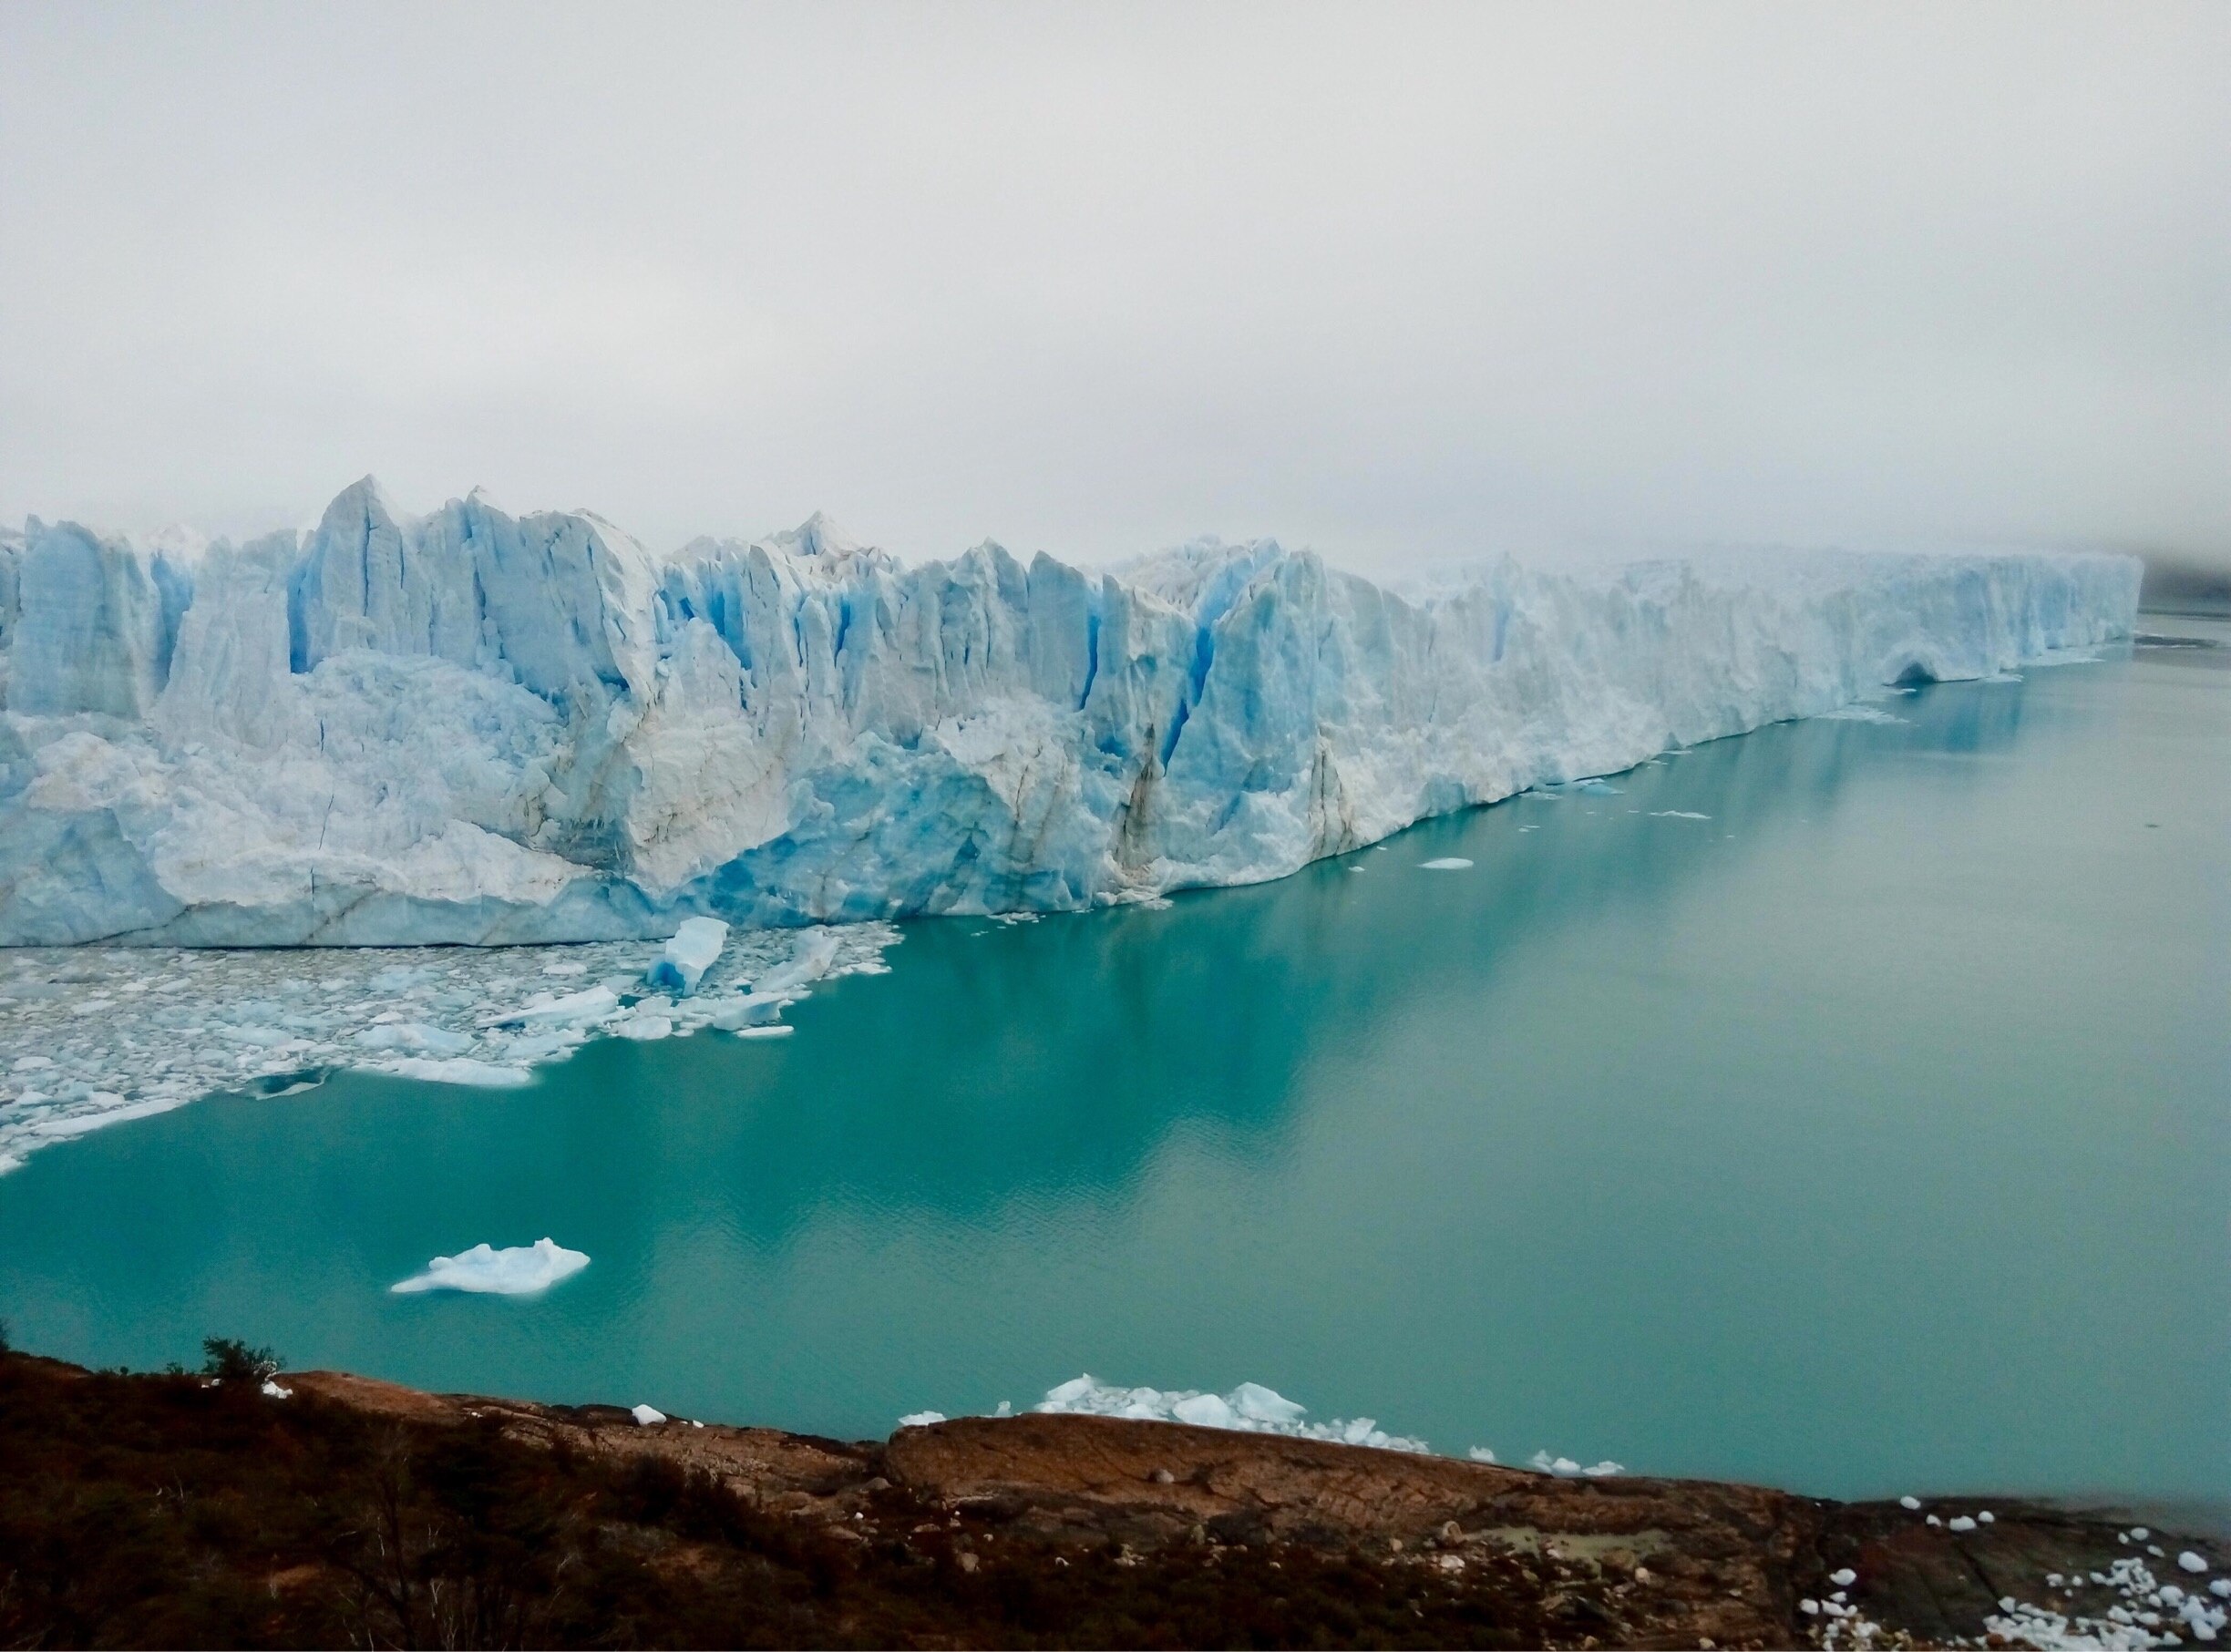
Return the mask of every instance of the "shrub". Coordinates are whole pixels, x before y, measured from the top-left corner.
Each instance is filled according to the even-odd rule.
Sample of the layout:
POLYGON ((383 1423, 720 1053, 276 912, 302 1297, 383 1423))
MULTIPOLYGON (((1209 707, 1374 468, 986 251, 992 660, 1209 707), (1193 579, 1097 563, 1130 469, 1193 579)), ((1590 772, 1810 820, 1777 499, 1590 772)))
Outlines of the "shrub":
POLYGON ((239 1339, 225 1338, 207 1338, 202 1344, 205 1355, 202 1374, 223 1380, 259 1384, 272 1378, 283 1367, 283 1361, 269 1348, 252 1347, 239 1339))

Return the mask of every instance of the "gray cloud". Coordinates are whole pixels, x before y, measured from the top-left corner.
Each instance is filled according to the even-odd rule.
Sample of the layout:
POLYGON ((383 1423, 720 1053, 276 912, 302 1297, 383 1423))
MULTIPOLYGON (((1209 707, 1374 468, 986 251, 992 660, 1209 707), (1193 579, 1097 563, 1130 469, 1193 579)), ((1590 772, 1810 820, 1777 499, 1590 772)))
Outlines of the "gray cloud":
POLYGON ((1368 564, 1586 540, 2017 539, 2114 544, 2231 565, 2231 7, 1935 7, 885 8, 114 7, 18 4, 0 10, 0 516, 74 514, 128 528, 183 517, 236 531, 300 519, 366 467, 419 507, 483 483, 510 508, 588 504, 656 542, 793 522, 817 507, 909 556, 946 553, 989 533, 1017 548, 1113 558, 1205 530, 1274 534, 1368 564))

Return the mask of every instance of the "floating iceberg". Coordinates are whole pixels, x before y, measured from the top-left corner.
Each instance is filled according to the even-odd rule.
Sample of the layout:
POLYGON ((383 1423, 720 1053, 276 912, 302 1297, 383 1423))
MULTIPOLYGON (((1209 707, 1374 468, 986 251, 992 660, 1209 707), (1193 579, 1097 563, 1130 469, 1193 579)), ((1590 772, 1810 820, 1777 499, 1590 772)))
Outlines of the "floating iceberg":
POLYGON ((484 1242, 455 1257, 434 1257, 424 1272, 396 1283, 389 1288, 395 1294, 413 1294, 443 1289, 472 1293, 519 1295, 537 1293, 589 1266, 587 1254, 560 1247, 547 1236, 531 1246, 495 1249, 484 1242))
POLYGON ((1060 911, 1283 876, 1316 858, 1374 843, 1422 817, 1630 766, 1658 752, 1849 704, 1889 683, 1979 677, 2130 634, 2140 566, 2134 558, 2032 554, 1708 556, 1578 572, 1488 561, 1396 590, 1273 544, 1200 541, 1112 572, 1088 573, 1041 553, 1025 563, 994 543, 913 568, 848 539, 823 518, 756 542, 701 539, 661 556, 590 513, 508 516, 479 492, 416 518, 366 478, 340 494, 315 529, 182 551, 34 519, 0 538, 0 944, 431 945, 665 939, 691 917, 756 928, 954 913, 1060 911))
POLYGON ((726 943, 728 925, 721 920, 704 918, 684 918, 661 956, 645 974, 648 986, 685 997, 695 991, 700 981, 719 958, 726 943))

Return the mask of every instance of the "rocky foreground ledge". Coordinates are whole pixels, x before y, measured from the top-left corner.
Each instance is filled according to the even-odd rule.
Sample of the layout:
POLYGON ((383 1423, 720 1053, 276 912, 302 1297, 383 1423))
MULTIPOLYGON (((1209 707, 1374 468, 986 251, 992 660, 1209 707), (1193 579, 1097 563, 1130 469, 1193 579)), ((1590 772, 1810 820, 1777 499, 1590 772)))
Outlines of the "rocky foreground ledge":
POLYGON ((2085 1616, 2132 1597, 2081 1580, 2148 1564, 2168 1583, 2185 1551, 2220 1575, 2218 1545, 2054 1507, 1996 1499, 1991 1521, 1963 1531, 1973 1504, 1839 1503, 1749 1486, 1640 1478, 1587 1480, 1281 1437, 1078 1416, 953 1420, 865 1444, 675 1420, 642 1423, 628 1411, 429 1394, 339 1372, 287 1374, 272 1384, 103 1372, 16 1354, 0 1357, 0 1646, 567 1645, 1782 1647, 2003 1644, 2007 1600, 2085 1616))

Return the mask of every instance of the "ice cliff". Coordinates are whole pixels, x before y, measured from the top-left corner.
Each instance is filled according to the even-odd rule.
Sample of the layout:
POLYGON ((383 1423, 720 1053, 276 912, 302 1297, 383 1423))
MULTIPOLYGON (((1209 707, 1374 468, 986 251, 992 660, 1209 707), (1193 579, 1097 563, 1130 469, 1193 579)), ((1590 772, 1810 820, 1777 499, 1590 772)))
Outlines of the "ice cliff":
POLYGON ((2132 630, 2140 564, 2116 556, 1794 554, 1660 561, 1581 574, 1490 562, 1398 591, 1270 543, 1198 542, 1113 572, 1089 573, 1042 554, 1024 563, 994 543, 910 569, 817 518, 758 542, 703 539, 660 556, 591 513, 509 515, 480 493, 413 518, 367 478, 340 494, 315 529, 234 543, 138 543, 34 518, 0 541, 0 945, 111 940, 210 946, 554 941, 668 935, 689 915, 766 926, 938 912, 1065 909, 1280 876, 1434 815, 1545 784, 1619 770, 1660 750, 1831 710, 1897 680, 1972 678, 2132 630))

